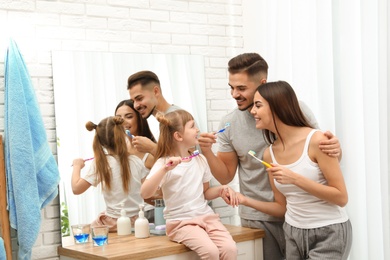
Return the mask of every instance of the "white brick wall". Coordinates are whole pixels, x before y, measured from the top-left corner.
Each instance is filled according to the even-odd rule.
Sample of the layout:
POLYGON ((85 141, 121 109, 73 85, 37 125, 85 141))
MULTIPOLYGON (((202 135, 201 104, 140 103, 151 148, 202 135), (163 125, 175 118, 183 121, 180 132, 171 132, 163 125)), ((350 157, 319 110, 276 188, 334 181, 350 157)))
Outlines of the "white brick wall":
MULTIPOLYGON (((78 0, 43 0, 37 1, 5 0, 0 3, 0 134, 4 133, 4 56, 9 36, 15 39, 24 57, 31 76, 42 113, 52 151, 56 156, 56 141, 53 86, 51 60, 51 51, 58 50, 153 53, 199 54, 204 56, 205 64, 208 130, 217 130, 220 118, 234 106, 227 83, 227 62, 233 56, 242 52, 243 44, 242 0, 211 0, 207 1, 197 0, 96 0, 92 1, 78 0)), ((60 226, 58 197, 42 211, 41 230, 33 250, 33 259, 58 259, 57 248, 60 243, 60 226)), ((220 213, 224 223, 238 223, 237 209, 226 208, 223 202, 216 200, 212 202, 216 212, 220 213)), ((17 251, 16 232, 12 230, 14 259, 17 251)), ((233 186, 238 189, 237 179, 233 186)))

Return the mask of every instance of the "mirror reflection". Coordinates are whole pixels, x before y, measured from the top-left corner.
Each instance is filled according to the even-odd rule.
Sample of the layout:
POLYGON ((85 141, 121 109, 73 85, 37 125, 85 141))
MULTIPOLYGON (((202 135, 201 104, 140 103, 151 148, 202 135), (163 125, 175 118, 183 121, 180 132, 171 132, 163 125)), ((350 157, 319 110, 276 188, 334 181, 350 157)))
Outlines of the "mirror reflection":
MULTIPOLYGON (((194 117, 201 131, 207 129, 204 65, 203 57, 198 55, 152 54, 141 54, 94 52, 75 52, 60 51, 52 53, 54 87, 58 162, 61 176, 60 189, 60 196, 63 237, 70 234, 69 226, 74 224, 91 223, 106 208, 100 186, 90 188, 84 193, 80 195, 74 195, 71 187, 72 163, 74 158, 83 158, 87 159, 93 157, 92 144, 94 133, 86 130, 85 126, 86 122, 91 121, 97 123, 103 118, 114 115, 117 104, 124 99, 129 99, 129 93, 127 89, 127 80, 130 75, 141 70, 149 70, 155 72, 159 77, 163 94, 166 100, 190 112, 194 117)), ((155 137, 158 137, 158 121, 152 116, 148 118, 149 125, 155 137)), ((85 171, 89 168, 91 161, 86 161, 85 171)))

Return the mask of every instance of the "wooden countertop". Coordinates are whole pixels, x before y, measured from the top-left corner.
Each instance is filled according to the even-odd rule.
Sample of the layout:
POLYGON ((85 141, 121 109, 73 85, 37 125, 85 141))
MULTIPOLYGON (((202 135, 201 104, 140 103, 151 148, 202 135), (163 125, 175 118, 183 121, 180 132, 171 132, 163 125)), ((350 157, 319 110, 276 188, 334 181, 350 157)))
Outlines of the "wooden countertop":
MULTIPOLYGON (((183 253, 191 250, 186 247, 186 246, 169 240, 167 236, 154 236, 144 239, 135 239, 134 234, 127 236, 119 236, 115 233, 109 233, 108 245, 99 247, 95 246, 94 247, 92 242, 84 244, 74 244, 73 238, 72 236, 63 238, 63 245, 58 247, 58 254, 61 256, 65 256, 80 259, 108 259, 112 260, 127 259, 141 259, 158 257, 183 253)), ((225 225, 236 242, 241 242, 265 237, 265 231, 261 229, 253 229, 237 226, 225 225)))

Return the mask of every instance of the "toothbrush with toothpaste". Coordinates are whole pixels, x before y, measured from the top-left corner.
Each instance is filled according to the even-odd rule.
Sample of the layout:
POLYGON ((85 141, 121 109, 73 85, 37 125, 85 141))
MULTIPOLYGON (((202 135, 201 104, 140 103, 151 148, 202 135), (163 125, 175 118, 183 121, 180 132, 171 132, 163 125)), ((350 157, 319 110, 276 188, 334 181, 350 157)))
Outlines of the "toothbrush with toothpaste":
MULTIPOLYGON (((182 161, 188 160, 199 155, 200 154, 198 150, 196 150, 189 156, 181 158, 182 161)), ((172 165, 172 162, 169 163, 165 165, 170 166, 172 165)))
POLYGON ((195 150, 190 156, 184 157, 183 156, 182 160, 188 160, 199 155, 200 154, 198 150, 195 150))
POLYGON ((131 134, 130 130, 126 129, 125 131, 127 135, 131 138, 134 138, 134 135, 131 134))
POLYGON ((256 154, 257 153, 252 150, 251 150, 247 153, 250 155, 254 158, 260 162, 268 168, 269 168, 273 167, 268 163, 260 159, 255 156, 256 154))
POLYGON ((218 134, 224 132, 226 129, 227 128, 231 125, 230 124, 229 122, 225 124, 224 128, 221 129, 214 134, 218 134))
MULTIPOLYGON (((85 159, 84 158, 84 162, 89 161, 94 159, 94 157, 89 158, 85 159)), ((70 166, 73 167, 73 164, 70 166)))

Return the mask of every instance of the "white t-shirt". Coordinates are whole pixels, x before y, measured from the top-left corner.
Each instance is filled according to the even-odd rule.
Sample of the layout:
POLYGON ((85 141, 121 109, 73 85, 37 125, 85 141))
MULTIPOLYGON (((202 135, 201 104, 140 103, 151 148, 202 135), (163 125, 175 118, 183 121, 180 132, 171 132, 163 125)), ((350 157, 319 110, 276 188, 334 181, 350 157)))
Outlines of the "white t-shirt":
MULTIPOLYGON (((204 196, 203 189, 203 183, 209 182, 211 180, 212 176, 210 169, 204 156, 200 154, 187 162, 183 162, 178 165, 172 170, 166 173, 160 184, 163 194, 163 198, 165 203, 164 216, 167 222, 174 220, 184 220, 208 214, 214 214, 214 212, 210 206, 204 196)), ((166 162, 166 158, 159 158, 152 168, 147 178, 148 179, 156 173, 166 162)))
MULTIPOLYGON (((138 157, 134 155, 128 156, 131 174, 129 190, 128 195, 123 189, 119 160, 118 162, 113 156, 107 155, 107 159, 112 172, 111 189, 110 191, 103 190, 103 194, 106 205, 106 214, 111 217, 116 218, 121 217, 120 212, 122 208, 121 203, 124 202, 124 208, 128 217, 131 217, 138 214, 139 210, 139 204, 144 204, 144 201, 140 194, 141 180, 147 176, 149 171, 144 165, 143 161, 138 157)), ((83 178, 93 186, 95 187, 99 184, 96 177, 96 164, 93 162, 83 178)))

